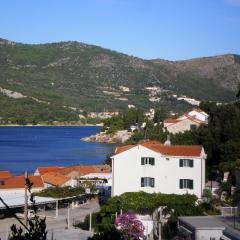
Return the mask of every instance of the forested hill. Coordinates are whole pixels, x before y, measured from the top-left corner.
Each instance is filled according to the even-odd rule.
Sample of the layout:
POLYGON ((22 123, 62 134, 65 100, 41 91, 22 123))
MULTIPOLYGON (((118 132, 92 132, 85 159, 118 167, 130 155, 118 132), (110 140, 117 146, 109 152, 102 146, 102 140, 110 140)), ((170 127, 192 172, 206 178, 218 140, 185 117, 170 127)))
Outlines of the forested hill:
POLYGON ((159 60, 146 60, 130 56, 96 46, 71 41, 47 44, 22 44, 0 39, 0 95, 1 105, 0 116, 4 117, 7 111, 8 115, 14 114, 13 108, 17 108, 20 116, 24 110, 26 114, 32 114, 29 105, 34 106, 36 111, 40 106, 40 109, 48 109, 48 116, 57 108, 58 115, 65 115, 65 111, 69 113, 75 119, 74 108, 89 111, 117 110, 125 108, 129 103, 145 109, 161 104, 177 110, 186 108, 187 104, 176 99, 176 95, 179 97, 183 95, 200 100, 230 101, 234 98, 240 78, 240 55, 228 55, 175 62, 159 60))

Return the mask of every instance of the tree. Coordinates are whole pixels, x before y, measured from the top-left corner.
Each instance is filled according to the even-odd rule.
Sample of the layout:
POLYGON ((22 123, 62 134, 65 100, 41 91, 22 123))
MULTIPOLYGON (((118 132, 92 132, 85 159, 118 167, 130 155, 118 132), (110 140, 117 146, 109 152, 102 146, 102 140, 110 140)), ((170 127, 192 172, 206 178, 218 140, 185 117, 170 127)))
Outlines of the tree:
POLYGON ((159 107, 161 108, 156 108, 155 111, 153 120, 155 124, 156 123, 163 122, 163 120, 167 118, 169 114, 164 107, 159 107))

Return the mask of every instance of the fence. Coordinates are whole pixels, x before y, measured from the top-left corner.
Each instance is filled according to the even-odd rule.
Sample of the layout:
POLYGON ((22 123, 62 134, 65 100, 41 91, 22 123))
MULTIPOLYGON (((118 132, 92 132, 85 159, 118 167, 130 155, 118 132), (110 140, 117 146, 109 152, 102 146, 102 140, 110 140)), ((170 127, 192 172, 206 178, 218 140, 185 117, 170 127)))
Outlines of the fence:
POLYGON ((224 217, 233 217, 233 216, 237 217, 239 215, 238 212, 238 207, 222 207, 221 210, 221 216, 224 217))

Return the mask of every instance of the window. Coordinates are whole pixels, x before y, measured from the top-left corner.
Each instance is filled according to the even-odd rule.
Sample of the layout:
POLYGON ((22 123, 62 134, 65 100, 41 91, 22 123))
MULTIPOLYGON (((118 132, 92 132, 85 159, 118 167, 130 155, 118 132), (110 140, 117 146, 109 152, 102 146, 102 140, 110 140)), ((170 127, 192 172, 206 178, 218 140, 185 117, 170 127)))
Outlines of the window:
POLYGON ((194 166, 193 161, 193 159, 179 159, 179 166, 182 167, 193 167, 194 166))
POLYGON ((146 177, 142 177, 141 180, 141 187, 154 187, 155 183, 155 179, 154 178, 146 177))
POLYGON ((141 165, 148 165, 146 164, 151 165, 155 165, 155 158, 151 157, 142 157, 141 160, 141 165))
POLYGON ((193 189, 193 180, 191 179, 180 179, 179 181, 179 185, 180 189, 193 189))

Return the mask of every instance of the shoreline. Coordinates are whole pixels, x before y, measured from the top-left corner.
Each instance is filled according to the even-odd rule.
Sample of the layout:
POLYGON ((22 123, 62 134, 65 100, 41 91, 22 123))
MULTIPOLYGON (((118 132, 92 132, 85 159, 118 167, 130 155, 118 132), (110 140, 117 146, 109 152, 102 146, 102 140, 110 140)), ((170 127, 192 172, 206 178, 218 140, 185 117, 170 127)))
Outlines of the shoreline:
POLYGON ((98 127, 102 127, 104 125, 100 124, 81 124, 75 125, 77 124, 73 125, 69 124, 49 125, 22 125, 10 124, 12 125, 8 124, 10 125, 0 125, 0 127, 65 127, 63 126, 70 127, 79 127, 83 126, 84 128, 84 126, 89 127, 94 126, 98 127))
POLYGON ((131 133, 126 130, 120 130, 112 134, 108 134, 105 132, 101 132, 94 135, 88 136, 89 137, 84 137, 80 139, 81 141, 90 142, 102 143, 113 144, 117 144, 122 143, 129 139, 131 137, 132 133, 131 133))

